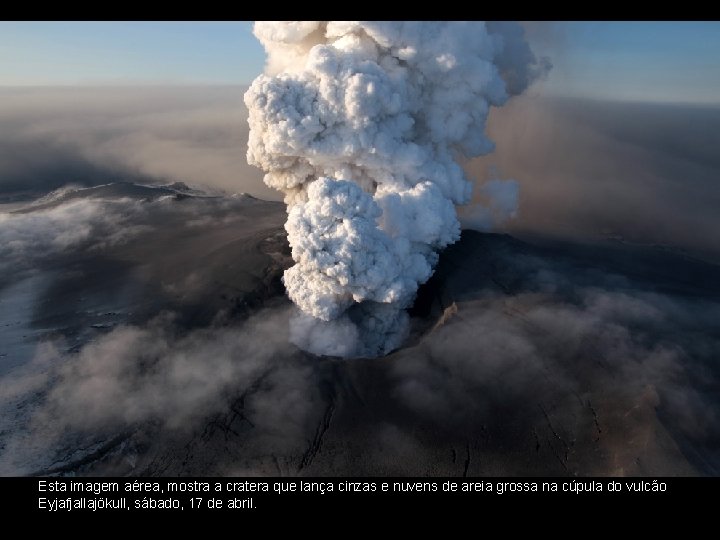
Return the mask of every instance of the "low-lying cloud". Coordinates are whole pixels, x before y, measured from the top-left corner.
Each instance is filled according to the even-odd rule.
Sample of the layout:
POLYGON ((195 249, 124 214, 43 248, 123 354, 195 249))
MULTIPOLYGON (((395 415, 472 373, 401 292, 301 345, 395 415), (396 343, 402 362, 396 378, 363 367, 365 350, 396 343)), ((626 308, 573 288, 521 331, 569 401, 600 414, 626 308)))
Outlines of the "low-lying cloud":
POLYGON ((121 326, 84 347, 76 355, 63 352, 61 343, 48 343, 39 347, 34 361, 2 380, 0 394, 3 410, 3 447, 0 457, 0 474, 27 474, 40 469, 51 469, 72 460, 73 452, 69 450, 125 432, 148 427, 165 435, 192 433, 215 415, 223 416, 240 396, 242 409, 238 412, 253 429, 252 438, 279 448, 288 441, 297 444, 309 430, 319 390, 309 381, 313 366, 296 361, 283 329, 287 327, 287 308, 261 311, 243 324, 225 328, 207 328, 181 334, 169 315, 160 316, 145 326, 121 326), (25 401, 22 415, 12 408, 25 401))
POLYGON ((80 199, 26 213, 0 213, 0 283, 11 278, 17 279, 27 272, 58 257, 74 253, 98 250, 119 244, 148 228, 141 223, 141 217, 146 209, 142 202, 127 199, 110 201, 87 199, 80 199))
POLYGON ((230 193, 245 192, 264 198, 277 199, 276 195, 262 184, 260 171, 246 164, 245 151, 248 135, 247 112, 242 102, 243 87, 131 88, 10 88, 0 89, 0 166, 0 193, 10 191, 50 191, 66 184, 97 185, 119 180, 152 182, 179 181, 222 189, 230 193))
POLYGON ((720 204, 720 188, 717 182, 720 162, 716 149, 719 145, 720 109, 693 105, 667 105, 521 97, 491 114, 488 129, 490 136, 497 144, 494 155, 475 159, 465 167, 480 182, 494 176, 496 168, 505 177, 515 178, 520 184, 520 204, 516 219, 506 222, 507 232, 551 235, 574 239, 622 238, 630 242, 662 244, 691 251, 720 261, 720 215, 716 210, 720 204))
MULTIPOLYGON (((628 241, 665 244, 717 257, 720 193, 715 182, 720 166, 717 155, 720 114, 717 109, 702 106, 599 102, 526 96, 512 98, 504 108, 491 111, 488 130, 497 150, 491 155, 471 161, 466 168, 476 181, 475 200, 486 201, 483 184, 498 178, 513 178, 518 184, 519 211, 514 216, 503 208, 496 218, 505 219, 503 229, 513 233, 537 233, 576 238, 621 237, 628 241)), ((4 88, 0 92, 0 195, 21 191, 45 192, 67 184, 94 185, 123 180, 148 183, 178 181, 234 192, 247 192, 265 199, 277 200, 278 195, 263 184, 261 171, 246 164, 247 111, 242 101, 243 87, 154 88, 4 88)), ((491 216, 472 208, 460 210, 465 226, 486 229, 491 216)), ((505 202, 512 202, 513 190, 505 189, 505 202)))
MULTIPOLYGON (((694 470, 683 463, 687 460, 704 473, 716 474, 720 467, 715 450, 720 440, 720 419, 716 413, 718 372, 714 360, 720 352, 720 306, 716 292, 707 298, 679 295, 664 291, 660 282, 641 283, 610 271, 567 264, 563 261, 519 254, 497 255, 480 272, 490 271, 489 286, 465 288, 464 294, 450 293, 458 301, 447 320, 418 345, 400 353, 391 366, 397 398, 451 440, 495 438, 494 449, 503 441, 511 448, 550 448, 559 455, 562 470, 584 474, 649 474, 656 470, 688 475, 694 470), (503 280, 503 270, 510 270, 504 290, 492 280, 503 280)), ((526 462, 509 465, 507 471, 527 470, 527 454, 517 456, 526 462)), ((478 459, 487 463, 490 458, 481 454, 478 459)))

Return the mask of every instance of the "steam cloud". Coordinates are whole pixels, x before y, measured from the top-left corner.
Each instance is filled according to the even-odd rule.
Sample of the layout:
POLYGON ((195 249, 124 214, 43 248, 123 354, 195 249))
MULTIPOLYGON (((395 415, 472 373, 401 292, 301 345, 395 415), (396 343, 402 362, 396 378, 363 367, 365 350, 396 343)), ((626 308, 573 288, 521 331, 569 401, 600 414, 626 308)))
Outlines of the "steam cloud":
MULTIPOLYGON (((458 240, 461 231, 454 206, 470 202, 472 187, 457 160, 490 153, 494 146, 484 133, 490 106, 500 107, 547 69, 547 62, 538 61, 525 41, 522 27, 514 23, 444 22, 305 22, 256 22, 254 32, 268 52, 267 73, 258 77, 245 95, 250 124, 248 162, 265 170, 264 183, 284 193, 289 215, 286 227, 295 265, 285 272, 284 281, 289 296, 302 311, 290 324, 293 342, 314 353, 347 356, 377 356, 398 348, 409 328, 405 309, 413 302, 418 286, 428 280, 437 261, 437 251, 458 240)), ((497 192, 507 201, 507 189, 486 189, 490 201, 497 192)))

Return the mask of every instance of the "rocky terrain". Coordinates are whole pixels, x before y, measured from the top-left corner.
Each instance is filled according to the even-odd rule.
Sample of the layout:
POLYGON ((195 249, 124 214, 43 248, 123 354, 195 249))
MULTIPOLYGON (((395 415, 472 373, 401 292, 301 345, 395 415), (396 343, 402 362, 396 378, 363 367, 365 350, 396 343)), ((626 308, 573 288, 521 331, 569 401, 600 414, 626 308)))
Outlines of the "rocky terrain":
POLYGON ((435 276, 421 289, 412 311, 413 331, 404 347, 383 358, 347 360, 313 356, 287 343, 287 321, 294 309, 286 297, 279 277, 291 262, 283 228, 284 206, 247 197, 204 197, 178 186, 160 189, 113 185, 70 194, 16 212, 40 217, 78 201, 102 203, 102 216, 118 216, 109 226, 104 220, 78 243, 43 257, 9 251, 18 271, 3 278, 0 293, 0 473, 7 475, 661 475, 714 475, 720 473, 717 353, 720 349, 720 267, 666 249, 607 241, 595 245, 464 231, 460 241, 443 252, 435 276))

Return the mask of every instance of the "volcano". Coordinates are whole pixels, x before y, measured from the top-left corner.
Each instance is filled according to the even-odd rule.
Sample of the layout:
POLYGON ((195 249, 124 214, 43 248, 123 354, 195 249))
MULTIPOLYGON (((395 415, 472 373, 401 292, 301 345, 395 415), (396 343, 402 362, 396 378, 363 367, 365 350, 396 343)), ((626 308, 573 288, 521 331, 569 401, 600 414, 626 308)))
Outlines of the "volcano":
MULTIPOLYGON (((134 185, 115 185, 102 192, 102 204, 140 205, 132 220, 138 231, 115 244, 97 243, 37 261, 32 270, 5 283, 0 293, 4 404, 0 459, 3 474, 152 475, 278 474, 285 475, 672 475, 717 474, 718 421, 706 412, 717 409, 718 370, 707 343, 716 338, 720 275, 718 266, 671 250, 610 240, 594 244, 463 231, 460 240, 442 252, 434 276, 420 289, 410 313, 411 334, 404 346, 383 357, 351 359, 313 355, 288 343, 287 326, 294 309, 281 284, 282 273, 292 263, 283 226, 284 205, 247 197, 174 196, 161 189, 151 195, 134 185)), ((98 190, 84 191, 23 208, 21 215, 39 215, 78 201, 98 201, 98 190)))

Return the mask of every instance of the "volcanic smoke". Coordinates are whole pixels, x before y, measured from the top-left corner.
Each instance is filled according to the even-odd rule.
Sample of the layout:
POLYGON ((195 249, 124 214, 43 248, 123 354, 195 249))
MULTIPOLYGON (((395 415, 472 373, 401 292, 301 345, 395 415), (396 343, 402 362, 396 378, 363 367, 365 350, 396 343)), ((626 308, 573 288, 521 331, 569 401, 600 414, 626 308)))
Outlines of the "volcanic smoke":
MULTIPOLYGON (((448 22, 256 22, 253 31, 268 53, 266 73, 257 77, 243 98, 249 110, 248 162, 265 170, 264 183, 284 193, 289 217, 285 225, 295 264, 283 274, 288 295, 300 310, 291 323, 291 338, 297 346, 314 353, 348 357, 384 355, 401 345, 409 330, 407 308, 412 304, 419 286, 431 277, 440 250, 461 237, 455 206, 469 203, 473 188, 457 160, 487 154, 495 148, 484 132, 490 106, 501 107, 512 95, 520 93, 549 67, 546 61, 538 61, 525 41, 523 28, 516 23, 448 22)), ((517 201, 517 183, 494 180, 491 197, 517 201)))

